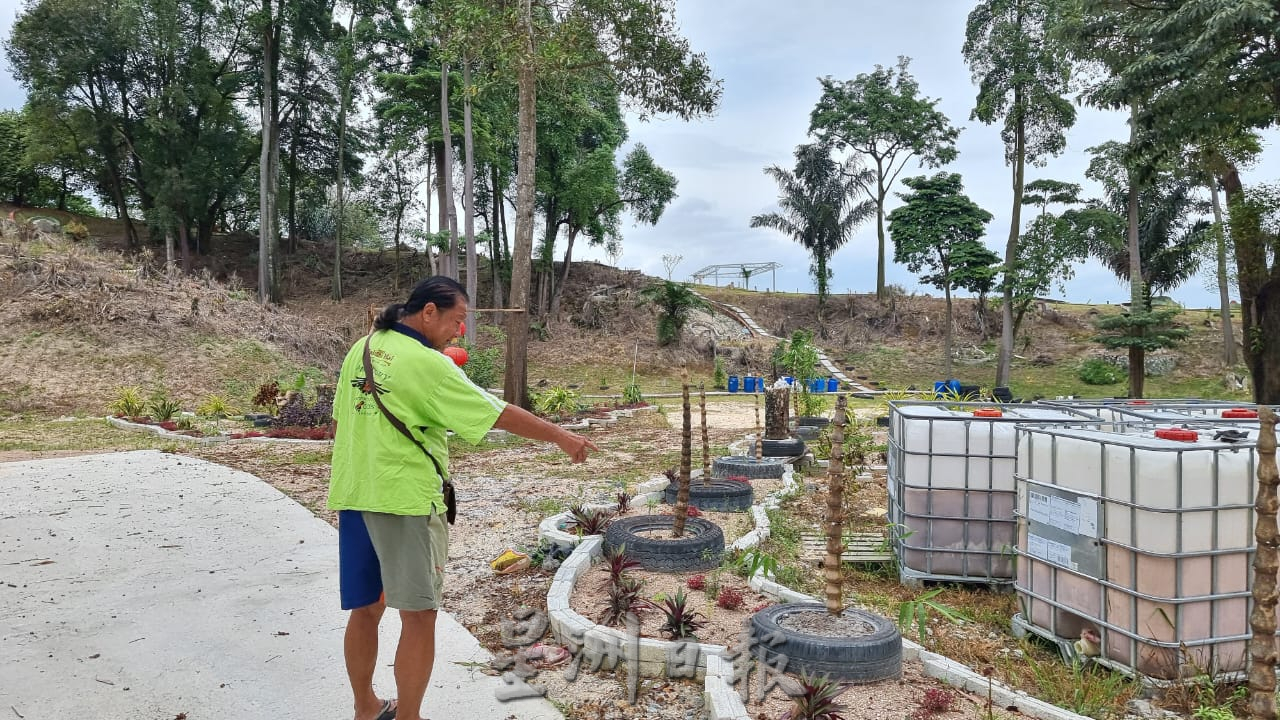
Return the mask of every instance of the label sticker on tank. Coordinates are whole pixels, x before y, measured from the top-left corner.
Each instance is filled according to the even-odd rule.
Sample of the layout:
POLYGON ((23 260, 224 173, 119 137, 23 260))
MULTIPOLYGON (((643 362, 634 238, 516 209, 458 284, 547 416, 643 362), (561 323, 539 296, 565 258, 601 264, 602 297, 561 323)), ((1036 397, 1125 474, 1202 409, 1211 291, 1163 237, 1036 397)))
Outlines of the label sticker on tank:
POLYGON ((1028 515, 1031 520, 1071 533, 1096 535, 1096 519, 1090 516, 1096 516, 1096 502, 1091 509, 1079 503, 1060 497, 1029 491, 1028 515))
POLYGON ((1033 534, 1028 534, 1028 555, 1065 567, 1076 569, 1076 565, 1071 558, 1071 547, 1067 545, 1033 534))

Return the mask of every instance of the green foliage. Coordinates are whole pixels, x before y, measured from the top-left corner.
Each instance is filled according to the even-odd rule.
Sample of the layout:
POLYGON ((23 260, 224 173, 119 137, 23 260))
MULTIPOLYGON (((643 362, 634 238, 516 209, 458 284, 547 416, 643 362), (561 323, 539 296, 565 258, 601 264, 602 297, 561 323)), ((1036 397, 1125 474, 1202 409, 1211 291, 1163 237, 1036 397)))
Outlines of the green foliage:
POLYGON ((579 397, 577 393, 565 387, 556 386, 536 394, 533 401, 535 409, 538 413, 548 417, 564 418, 571 416, 579 410, 579 397))
POLYGON ((160 422, 169 421, 180 412, 181 406, 179 402, 162 389, 155 392, 148 401, 147 408, 150 415, 153 419, 160 422))
POLYGON ((752 216, 749 226, 774 229, 787 235, 803 246, 811 255, 810 273, 815 279, 819 306, 825 305, 831 275, 830 262, 834 253, 848 241, 856 227, 874 215, 876 206, 874 200, 858 198, 867 195, 875 179, 874 171, 862 168, 860 159, 855 154, 838 163, 832 156, 832 148, 826 144, 802 144, 795 150, 796 166, 792 172, 775 165, 765 169, 765 173, 775 180, 780 190, 778 203, 782 211, 752 216))
POLYGON ((774 575, 778 567, 778 559, 772 555, 765 552, 757 547, 753 547, 730 559, 736 573, 749 580, 758 573, 762 573, 764 577, 770 577, 774 575))
POLYGON ((215 394, 210 394, 197 406, 196 415, 218 419, 224 419, 235 412, 228 400, 223 396, 215 394))
MULTIPOLYGON (((832 147, 868 157, 876 168, 879 191, 875 197, 878 217, 884 218, 886 196, 894 180, 912 157, 919 157, 922 166, 938 167, 954 160, 957 154, 955 143, 959 132, 937 108, 938 100, 920 96, 918 83, 908 71, 909 59, 901 56, 894 68, 877 65, 874 72, 861 74, 849 81, 837 81, 829 77, 819 79, 824 92, 810 116, 810 133, 832 147)), ((878 227, 879 253, 877 275, 877 295, 883 297, 885 285, 885 237, 878 227)))
POLYGON ((811 392, 806 385, 797 392, 795 405, 797 416, 806 417, 819 417, 824 415, 830 407, 829 399, 822 395, 811 392))
POLYGON ((819 362, 819 353, 813 342, 813 333, 804 329, 798 329, 792 333, 790 340, 783 340, 775 348, 773 357, 800 386, 801 393, 807 390, 808 382, 818 376, 816 367, 819 362))
POLYGON ((122 386, 115 391, 115 395, 109 407, 113 414, 121 415, 127 418, 141 416, 145 409, 145 403, 143 399, 143 389, 137 386, 122 386))
POLYGON ((1091 717, 1113 717, 1117 709, 1123 710, 1125 701, 1134 695, 1137 684, 1122 674, 1101 668, 1092 663, 1087 665, 1079 660, 1072 661, 1068 672, 1064 672, 1061 663, 1055 659, 1047 660, 1036 659, 1035 653, 1029 652, 1024 655, 1033 682, 1040 698, 1078 714, 1091 717))
POLYGON ((1127 374, 1114 365, 1098 358, 1091 358, 1082 362, 1077 372, 1078 378, 1083 382, 1090 385, 1109 385, 1121 382, 1127 379, 1127 374))
POLYGON ((89 232, 87 227, 80 221, 73 219, 63 226, 63 233, 73 240, 78 242, 82 242, 89 239, 89 232))
POLYGON ((905 633, 914 625, 918 632, 919 642, 923 645, 927 643, 927 626, 930 616, 935 613, 945 619, 953 623, 959 624, 968 619, 962 612, 934 599, 943 592, 943 588, 935 588, 925 592, 913 599, 901 602, 898 611, 898 626, 905 633))
POLYGON ((686 284, 669 281, 657 281, 641 291, 641 297, 658 308, 657 337, 660 345, 670 345, 678 340, 690 313, 695 309, 710 310, 709 305, 686 284))
POLYGON ((895 261, 906 264, 913 273, 931 272, 920 280, 948 293, 953 287, 964 287, 972 281, 974 272, 998 262, 998 258, 980 242, 992 216, 963 194, 960 175, 953 173, 939 173, 931 177, 913 177, 902 180, 913 192, 900 194, 904 204, 893 211, 888 217, 890 233, 895 243, 895 261))
POLYGON ((643 402, 643 397, 639 386, 634 377, 625 387, 622 394, 622 402, 627 405, 636 405, 643 402))
POLYGON ((1215 689, 1210 685, 1201 689, 1200 703, 1192 712, 1192 717, 1198 720, 1236 720, 1235 707, 1246 700, 1249 693, 1248 685, 1242 685, 1236 688, 1225 701, 1219 702, 1215 689))
MULTIPOLYGON (((613 517, 608 511, 601 509, 589 509, 584 505, 576 505, 569 509, 571 517, 566 524, 568 529, 580 535, 601 535, 613 517)), ((623 552, 619 548, 619 553, 623 552)))
POLYGON ((462 366, 465 373, 472 382, 478 386, 486 389, 496 387, 502 371, 501 364, 503 351, 501 347, 492 347, 480 349, 473 344, 464 340, 461 345, 467 351, 468 357, 467 363, 462 366))
POLYGON ((713 380, 713 388, 720 390, 726 389, 727 384, 727 373, 722 358, 717 354, 714 361, 713 380))
POLYGON ((1102 332, 1093 339, 1109 348, 1119 348, 1138 347, 1148 351, 1171 347, 1188 337, 1191 331, 1187 328, 1174 326, 1174 321, 1178 314, 1176 309, 1164 310, 1140 310, 1099 318, 1095 322, 1095 327, 1102 332))

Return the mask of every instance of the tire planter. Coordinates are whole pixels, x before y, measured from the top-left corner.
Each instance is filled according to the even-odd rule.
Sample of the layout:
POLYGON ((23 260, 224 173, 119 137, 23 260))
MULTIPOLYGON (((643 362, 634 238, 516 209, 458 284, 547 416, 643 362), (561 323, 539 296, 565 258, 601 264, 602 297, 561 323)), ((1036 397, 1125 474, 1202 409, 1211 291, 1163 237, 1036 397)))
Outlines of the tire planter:
MULTIPOLYGON (((703 510, 723 512, 746 512, 753 503, 754 491, 749 483, 713 477, 704 484, 700 479, 691 479, 689 491, 689 504, 703 510)), ((678 489, 678 483, 672 482, 664 490, 664 502, 675 505, 678 489)))
POLYGON ((796 427, 794 433, 797 438, 803 441, 810 442, 818 439, 822 430, 819 426, 812 426, 802 425, 796 427))
POLYGON ((830 424, 831 420, 827 417, 813 416, 800 416, 795 419, 795 423, 797 427, 804 427, 806 426, 822 428, 830 424))
POLYGON ((672 515, 644 515, 616 519, 610 523, 605 532, 603 546, 606 553, 620 546, 625 546, 625 553, 647 570, 673 572, 714 569, 720 565, 724 551, 724 535, 720 527, 703 518, 687 518, 684 537, 673 538, 669 536, 674 520, 672 515), (666 537, 649 537, 638 533, 655 530, 665 533, 666 537))
MULTIPOLYGON (((805 450, 804 441, 797 438, 791 438, 780 440, 772 440, 765 438, 763 442, 762 455, 766 457, 776 457, 785 458, 798 457, 804 454, 805 450)), ((755 451, 755 445, 753 441, 748 448, 748 453, 753 455, 755 451)))
POLYGON ((831 637, 808 633, 786 627, 779 622, 795 613, 828 613, 823 603, 789 603, 769 607, 754 614, 750 621, 752 636, 759 641, 779 632, 783 640, 777 643, 759 642, 768 662, 783 657, 787 658, 786 671, 792 673, 806 672, 810 675, 828 674, 832 679, 852 683, 868 683, 886 679, 900 678, 902 670, 902 637, 893 622, 881 616, 855 608, 845 609, 843 616, 867 623, 872 629, 871 633, 857 637, 831 637))
POLYGON ((726 456, 713 459, 712 466, 712 477, 744 476, 753 479, 781 479, 785 471, 785 466, 780 459, 767 458, 757 461, 754 457, 742 456, 726 456))

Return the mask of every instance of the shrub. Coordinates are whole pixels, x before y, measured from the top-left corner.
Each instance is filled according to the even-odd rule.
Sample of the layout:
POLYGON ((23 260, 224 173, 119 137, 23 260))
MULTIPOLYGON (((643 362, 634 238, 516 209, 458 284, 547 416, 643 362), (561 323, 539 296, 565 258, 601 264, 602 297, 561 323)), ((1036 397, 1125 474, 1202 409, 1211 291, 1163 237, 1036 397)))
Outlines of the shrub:
POLYGON ((1099 358, 1092 358, 1083 362, 1080 366, 1077 373, 1079 379, 1083 382, 1090 385, 1108 385, 1121 382, 1126 378, 1125 373, 1119 368, 1099 358))
POLYGON ((639 385, 634 378, 625 386, 622 395, 622 402, 626 405, 639 405, 644 402, 639 385))
POLYGON ((219 419, 225 418, 234 412, 229 402, 225 397, 215 394, 211 394, 205 398, 203 402, 197 407, 197 415, 219 419))
POLYGON ((181 408, 179 402, 168 395, 166 391, 161 390, 152 395, 147 407, 151 417, 158 422, 165 422, 170 420, 179 413, 181 408))
POLYGON ((687 598, 683 590, 679 590, 674 598, 666 598, 655 603, 664 614, 666 619, 661 629, 673 639, 681 639, 693 636, 696 630, 705 625, 704 621, 698 619, 699 613, 687 607, 687 598))
POLYGON ((327 427, 331 423, 332 417, 332 409, 333 391, 331 386, 324 386, 318 389, 318 398, 314 404, 308 405, 301 392, 292 393, 272 422, 273 427, 282 428, 292 427, 313 428, 327 427))
POLYGON ((462 367, 465 373, 472 382, 482 388, 487 389, 497 386, 501 370, 502 350, 498 347, 479 349, 474 344, 463 341, 462 346, 468 355, 468 360, 462 367))
POLYGON ((255 408, 264 409, 274 413, 278 408, 276 400, 280 393, 279 383, 273 380, 259 386, 252 400, 252 404, 255 408))
POLYGON ((922 718, 927 718, 937 714, 949 712, 953 709, 956 700, 954 693, 942 688, 928 688, 918 702, 919 710, 913 717, 922 718))
POLYGON ((742 606, 744 598, 741 591, 734 587, 728 586, 723 586, 720 589, 716 599, 717 605, 722 608, 728 610, 736 610, 742 606))
POLYGON ((608 524, 612 519, 612 515, 603 510, 590 510, 584 505, 577 505, 570 509, 571 518, 567 523, 567 529, 574 531, 582 535, 599 535, 603 533, 608 524))
POLYGON ((145 408, 145 404, 142 397, 142 388, 135 386, 124 386, 117 389, 115 393, 115 399, 111 402, 109 407, 113 414, 130 418, 142 415, 145 408))
POLYGON ((578 411, 579 405, 577 393, 565 387, 553 387, 537 395, 533 403, 538 413, 544 416, 561 418, 571 416, 578 411))
POLYGON ((717 354, 714 361, 713 386, 716 389, 722 390, 726 388, 727 384, 727 375, 722 358, 717 354))
POLYGON ((698 574, 687 579, 686 584, 687 587, 692 590, 703 590, 705 586, 706 576, 702 574, 698 574))
POLYGON ((89 230, 84 224, 77 220, 73 219, 63 227, 64 234, 73 240, 78 242, 82 242, 89 239, 89 230))

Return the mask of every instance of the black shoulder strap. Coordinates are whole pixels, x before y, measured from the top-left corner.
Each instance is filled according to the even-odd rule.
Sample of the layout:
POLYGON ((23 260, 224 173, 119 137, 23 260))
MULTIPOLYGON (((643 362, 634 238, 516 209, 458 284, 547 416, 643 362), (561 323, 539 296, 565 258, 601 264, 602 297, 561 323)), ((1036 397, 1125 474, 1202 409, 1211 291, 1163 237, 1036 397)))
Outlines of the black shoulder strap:
POLYGON ((375 381, 371 359, 370 340, 372 336, 372 332, 366 338, 363 350, 363 364, 365 372, 365 383, 362 390, 371 394, 384 417, 402 434, 421 449, 424 454, 430 459, 443 483, 447 482, 448 478, 441 466, 429 450, 415 437, 411 433, 401 420, 388 410, 380 398, 379 390, 375 381))

